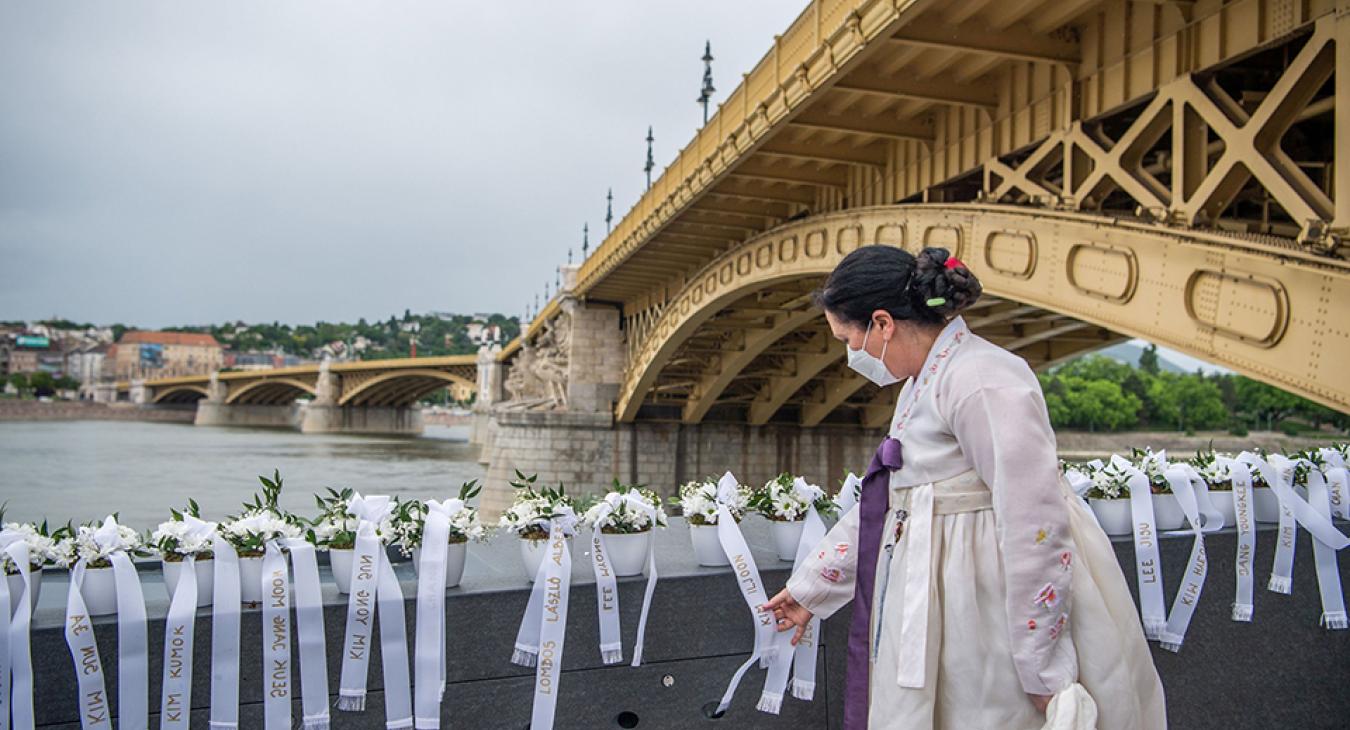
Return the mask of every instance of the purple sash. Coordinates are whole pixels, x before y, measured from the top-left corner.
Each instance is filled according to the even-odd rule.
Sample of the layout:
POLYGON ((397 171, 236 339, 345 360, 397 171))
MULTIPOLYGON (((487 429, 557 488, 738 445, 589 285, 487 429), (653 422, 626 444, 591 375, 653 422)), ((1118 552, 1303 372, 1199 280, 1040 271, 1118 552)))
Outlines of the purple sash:
POLYGON ((868 724, 870 653, 870 619, 876 568, 881 540, 881 533, 889 506, 889 474, 903 466, 901 442, 888 437, 881 443, 863 480, 859 506, 858 557, 853 606, 849 635, 844 697, 844 730, 866 730, 868 724))

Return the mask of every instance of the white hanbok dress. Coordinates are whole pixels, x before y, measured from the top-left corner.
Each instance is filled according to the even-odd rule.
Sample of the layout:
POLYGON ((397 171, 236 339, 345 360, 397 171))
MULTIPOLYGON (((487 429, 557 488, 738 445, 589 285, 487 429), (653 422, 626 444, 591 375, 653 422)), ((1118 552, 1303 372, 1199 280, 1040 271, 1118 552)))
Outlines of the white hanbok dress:
MULTIPOLYGON (((944 329, 921 372, 903 389, 889 435, 901 441, 904 465, 890 474, 889 508, 881 536, 872 609, 868 725, 870 729, 1033 730, 1047 723, 1026 695, 1053 695, 1078 681, 1096 701, 1100 730, 1156 730, 1166 727, 1163 691, 1122 572, 1109 541, 1059 472, 1055 440, 1037 378, 1024 360, 973 334, 959 317, 944 329)), ((786 588, 798 603, 825 619, 853 599, 860 508, 844 516, 791 577, 786 588)))

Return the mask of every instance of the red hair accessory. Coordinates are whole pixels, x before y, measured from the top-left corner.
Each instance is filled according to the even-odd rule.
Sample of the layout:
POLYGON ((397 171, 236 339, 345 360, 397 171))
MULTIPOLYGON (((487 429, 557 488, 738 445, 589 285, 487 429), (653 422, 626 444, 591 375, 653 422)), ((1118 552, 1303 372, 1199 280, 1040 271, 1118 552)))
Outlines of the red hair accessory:
POLYGON ((946 259, 944 265, 946 269, 954 269, 958 267, 966 267, 960 260, 953 256, 946 259))

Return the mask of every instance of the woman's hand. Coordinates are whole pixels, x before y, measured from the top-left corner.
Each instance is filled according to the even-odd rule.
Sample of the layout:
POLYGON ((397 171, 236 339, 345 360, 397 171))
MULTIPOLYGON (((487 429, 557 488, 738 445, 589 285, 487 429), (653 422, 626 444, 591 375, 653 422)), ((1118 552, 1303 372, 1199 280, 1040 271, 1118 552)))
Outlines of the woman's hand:
POLYGON ((1049 704, 1053 697, 1053 695, 1046 695, 1028 694, 1028 696, 1036 708, 1041 714, 1045 714, 1049 704))
POLYGON ((796 627, 796 631, 790 642, 795 646, 803 636, 813 616, 812 612, 801 606, 789 593, 785 587, 767 603, 761 606, 761 610, 772 610, 776 620, 777 630, 781 632, 796 627))

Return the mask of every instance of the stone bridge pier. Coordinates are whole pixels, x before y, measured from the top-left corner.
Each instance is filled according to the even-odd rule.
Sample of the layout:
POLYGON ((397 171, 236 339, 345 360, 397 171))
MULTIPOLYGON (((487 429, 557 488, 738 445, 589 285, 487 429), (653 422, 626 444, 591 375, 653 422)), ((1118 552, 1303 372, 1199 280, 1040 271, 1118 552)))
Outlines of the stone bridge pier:
POLYGON ((632 423, 616 423, 615 406, 625 374, 628 349, 621 311, 614 304, 585 301, 573 295, 577 267, 565 267, 556 316, 522 337, 521 351, 509 361, 501 391, 481 390, 474 436, 488 470, 480 506, 486 518, 493 518, 511 505, 514 490, 509 485, 516 471, 538 475, 541 483, 562 484, 572 496, 609 489, 613 480, 644 484, 668 499, 677 493, 679 484, 731 470, 745 484, 759 484, 784 471, 792 471, 833 490, 846 471, 864 469, 883 431, 852 426, 803 428, 795 424, 683 423, 677 414, 662 419, 660 413, 632 423), (503 399, 495 402, 481 396, 485 391, 503 399))
POLYGON ((294 403, 278 404, 246 403, 232 403, 228 401, 228 386, 220 380, 217 373, 213 373, 206 387, 207 396, 198 400, 194 425, 202 426, 298 428, 300 421, 300 406, 294 403))

